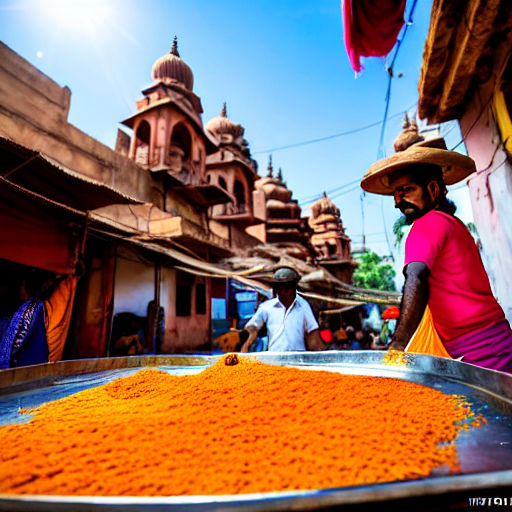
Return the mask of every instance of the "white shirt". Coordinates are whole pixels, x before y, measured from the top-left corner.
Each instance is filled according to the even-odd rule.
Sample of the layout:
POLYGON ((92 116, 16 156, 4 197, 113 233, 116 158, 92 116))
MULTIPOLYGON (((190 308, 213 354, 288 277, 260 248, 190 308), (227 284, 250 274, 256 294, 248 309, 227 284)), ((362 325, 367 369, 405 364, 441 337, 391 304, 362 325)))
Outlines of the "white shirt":
POLYGON ((258 331, 266 323, 269 339, 268 351, 302 351, 306 350, 305 338, 308 333, 318 328, 318 324, 315 318, 308 302, 297 294, 296 298, 287 310, 277 297, 266 301, 260 305, 256 312, 246 325, 255 327, 258 331))

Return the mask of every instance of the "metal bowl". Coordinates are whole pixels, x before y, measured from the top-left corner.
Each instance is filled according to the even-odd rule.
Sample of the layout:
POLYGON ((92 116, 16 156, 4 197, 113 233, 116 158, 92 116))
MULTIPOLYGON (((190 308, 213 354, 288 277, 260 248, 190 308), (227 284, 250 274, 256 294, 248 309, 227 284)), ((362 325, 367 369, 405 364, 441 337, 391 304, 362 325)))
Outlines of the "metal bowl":
MULTIPOLYGON (((391 506, 396 510, 441 510, 473 505, 512 504, 512 375, 452 360, 423 355, 407 354, 407 364, 386 365, 384 352, 376 351, 326 351, 320 352, 255 353, 249 355, 265 363, 331 371, 344 374, 391 377, 418 383, 447 393, 465 396, 476 414, 482 414, 488 421, 487 425, 460 433, 456 441, 461 469, 460 474, 445 476, 431 476, 425 479, 329 489, 235 495, 144 497, 100 497, 29 495, 0 495, 0 510, 35 511, 77 511, 232 510, 257 511, 280 510, 313 510, 331 508, 363 508, 380 505, 391 506)), ((0 425, 27 420, 18 413, 19 408, 30 408, 133 373, 144 367, 155 367, 177 375, 196 373, 215 363, 222 356, 177 355, 173 356, 140 356, 66 361, 0 371, 0 425)))

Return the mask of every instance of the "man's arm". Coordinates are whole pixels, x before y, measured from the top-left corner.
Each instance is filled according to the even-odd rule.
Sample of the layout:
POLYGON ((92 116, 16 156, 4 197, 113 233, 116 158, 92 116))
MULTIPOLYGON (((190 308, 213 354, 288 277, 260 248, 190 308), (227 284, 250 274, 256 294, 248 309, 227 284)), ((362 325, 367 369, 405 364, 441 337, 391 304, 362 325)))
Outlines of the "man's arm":
POLYGON ((242 332, 245 330, 249 333, 249 335, 247 339, 243 344, 240 350, 241 352, 246 353, 247 353, 251 345, 256 338, 258 333, 258 329, 251 325, 249 325, 244 328, 242 332))
POLYGON ((319 329, 317 328, 307 333, 306 338, 306 348, 312 351, 319 350, 323 350, 326 348, 325 344, 321 338, 319 329))
POLYGON ((418 326, 424 313, 429 297, 429 289, 428 278, 430 271, 427 265, 422 262, 411 262, 404 268, 405 281, 399 319, 389 348, 395 350, 404 350, 418 326))

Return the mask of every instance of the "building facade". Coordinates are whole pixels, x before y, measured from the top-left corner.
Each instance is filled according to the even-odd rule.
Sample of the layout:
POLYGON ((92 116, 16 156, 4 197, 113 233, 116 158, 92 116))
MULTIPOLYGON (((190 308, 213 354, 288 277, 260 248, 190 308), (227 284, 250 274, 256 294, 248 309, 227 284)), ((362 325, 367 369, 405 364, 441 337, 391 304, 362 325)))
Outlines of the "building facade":
POLYGON ((352 276, 357 264, 352 257, 350 238, 346 235, 341 218, 339 208, 328 198, 325 192, 324 196, 312 204, 311 210, 312 214, 309 219, 309 225, 312 231, 311 239, 311 244, 314 248, 316 261, 341 281, 350 284, 352 283, 352 276))

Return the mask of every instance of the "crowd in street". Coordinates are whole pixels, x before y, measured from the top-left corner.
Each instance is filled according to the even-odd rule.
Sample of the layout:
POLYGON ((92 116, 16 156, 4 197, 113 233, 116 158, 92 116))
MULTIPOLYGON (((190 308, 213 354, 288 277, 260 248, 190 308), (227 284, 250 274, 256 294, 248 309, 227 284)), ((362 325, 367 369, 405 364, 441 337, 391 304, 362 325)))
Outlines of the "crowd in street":
POLYGON ((352 325, 343 323, 338 329, 333 331, 328 327, 321 329, 320 336, 326 345, 326 349, 337 350, 382 350, 387 349, 391 340, 392 332, 387 323, 384 324, 382 329, 378 331, 368 326, 357 329, 352 325))

